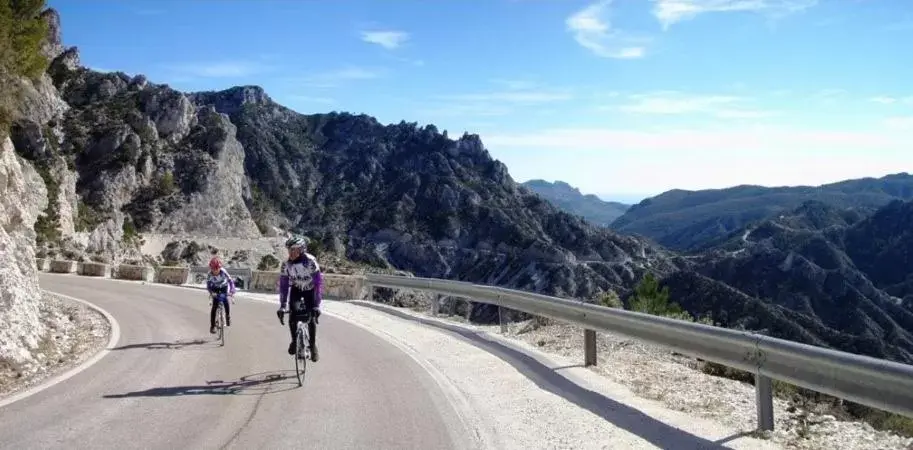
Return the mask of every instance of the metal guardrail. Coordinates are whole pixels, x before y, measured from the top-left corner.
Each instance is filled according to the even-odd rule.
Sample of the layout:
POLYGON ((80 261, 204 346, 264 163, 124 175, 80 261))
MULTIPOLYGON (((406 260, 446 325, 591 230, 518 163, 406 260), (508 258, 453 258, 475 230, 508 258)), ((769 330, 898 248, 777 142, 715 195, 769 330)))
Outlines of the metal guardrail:
POLYGON ((774 430, 772 378, 879 409, 913 417, 913 366, 794 342, 749 332, 729 329, 590 304, 582 302, 504 288, 448 280, 369 274, 363 277, 368 286, 418 290, 449 296, 465 298, 571 323, 585 327, 585 364, 596 365, 595 331, 617 333, 672 349, 678 352, 755 374, 758 426, 759 430, 774 430))

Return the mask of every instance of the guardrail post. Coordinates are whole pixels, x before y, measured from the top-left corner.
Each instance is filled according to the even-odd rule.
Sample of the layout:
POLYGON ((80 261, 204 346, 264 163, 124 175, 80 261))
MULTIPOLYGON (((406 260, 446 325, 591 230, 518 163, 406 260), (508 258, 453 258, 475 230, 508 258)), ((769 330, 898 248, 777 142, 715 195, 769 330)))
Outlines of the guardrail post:
POLYGON ((453 297, 449 295, 449 309, 448 316, 453 316, 455 313, 456 308, 457 304, 457 300, 453 297))
POLYGON ((755 373, 755 383, 757 408, 758 428, 762 431, 772 431, 774 427, 773 394, 772 381, 769 377, 755 373))
POLYGON ((438 315, 438 311, 440 306, 440 301, 441 295, 439 294, 435 294, 432 296, 431 303, 431 312, 432 316, 436 317, 438 315))
POLYGON ((593 366, 597 365, 597 357, 596 334, 595 330, 585 329, 584 332, 584 366, 593 366))
POLYGON ((501 306, 498 306, 498 312, 500 328, 500 332, 507 335, 508 331, 507 323, 505 317, 505 308, 501 306))

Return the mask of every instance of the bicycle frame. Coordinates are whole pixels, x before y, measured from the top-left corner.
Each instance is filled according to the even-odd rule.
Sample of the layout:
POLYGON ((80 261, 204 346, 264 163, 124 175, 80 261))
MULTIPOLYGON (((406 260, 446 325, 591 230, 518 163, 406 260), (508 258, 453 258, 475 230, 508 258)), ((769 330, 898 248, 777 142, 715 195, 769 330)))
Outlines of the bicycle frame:
POLYGON ((226 293, 214 294, 210 292, 209 294, 211 302, 210 305, 212 305, 212 302, 217 302, 216 307, 216 325, 218 332, 218 338, 220 341, 220 346, 225 346, 225 307, 230 299, 234 304, 233 297, 226 293))

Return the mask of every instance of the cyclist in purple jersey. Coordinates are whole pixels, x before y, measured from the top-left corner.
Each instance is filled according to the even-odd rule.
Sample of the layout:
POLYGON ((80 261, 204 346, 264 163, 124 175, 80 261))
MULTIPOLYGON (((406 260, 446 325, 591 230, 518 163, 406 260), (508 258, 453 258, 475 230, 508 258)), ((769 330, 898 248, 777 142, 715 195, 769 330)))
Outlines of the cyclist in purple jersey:
POLYGON ((295 353, 295 337, 298 320, 305 321, 310 314, 316 320, 307 322, 311 354, 311 358, 315 363, 319 359, 316 341, 316 322, 320 315, 320 305, 322 297, 322 275, 320 267, 315 257, 306 251, 307 239, 302 237, 294 236, 285 241, 288 252, 288 259, 282 263, 280 270, 279 285, 280 308, 277 314, 281 318, 285 312, 289 312, 290 317, 288 323, 291 339, 288 349, 290 355, 295 353))

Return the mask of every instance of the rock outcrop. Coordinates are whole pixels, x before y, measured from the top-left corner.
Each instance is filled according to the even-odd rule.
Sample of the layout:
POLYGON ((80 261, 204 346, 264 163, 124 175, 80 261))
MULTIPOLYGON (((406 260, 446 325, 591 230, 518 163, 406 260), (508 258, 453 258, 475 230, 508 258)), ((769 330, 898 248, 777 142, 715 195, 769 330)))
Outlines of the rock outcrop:
POLYGON ((3 258, 0 262, 0 328, 0 365, 21 366, 31 362, 33 357, 31 351, 36 348, 45 331, 39 319, 40 293, 36 268, 34 244, 35 234, 33 227, 39 213, 47 206, 47 192, 40 177, 32 167, 17 156, 9 139, 5 139, 0 142, 0 254, 3 258))

